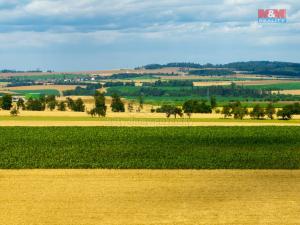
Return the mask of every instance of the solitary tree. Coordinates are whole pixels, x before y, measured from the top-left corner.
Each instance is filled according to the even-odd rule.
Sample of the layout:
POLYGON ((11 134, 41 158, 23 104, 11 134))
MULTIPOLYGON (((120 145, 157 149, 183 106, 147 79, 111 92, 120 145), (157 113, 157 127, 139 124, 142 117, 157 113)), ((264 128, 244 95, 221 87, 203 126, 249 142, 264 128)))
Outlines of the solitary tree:
POLYGON ((128 112, 131 112, 129 113, 133 112, 133 102, 131 102, 133 101, 129 102, 127 108, 128 112))
POLYGON ((20 107, 23 111, 25 108, 25 102, 23 98, 19 98, 17 102, 17 108, 19 111, 20 107))
POLYGON ((111 107, 113 112, 125 112, 125 109, 124 104, 121 99, 117 94, 113 94, 112 96, 112 100, 111 107))
POLYGON ((10 112, 10 115, 13 116, 18 116, 19 112, 19 110, 15 107, 13 107, 10 112))
POLYGON ((6 110, 10 110, 12 106, 12 96, 10 95, 4 95, 2 98, 2 109, 6 110))

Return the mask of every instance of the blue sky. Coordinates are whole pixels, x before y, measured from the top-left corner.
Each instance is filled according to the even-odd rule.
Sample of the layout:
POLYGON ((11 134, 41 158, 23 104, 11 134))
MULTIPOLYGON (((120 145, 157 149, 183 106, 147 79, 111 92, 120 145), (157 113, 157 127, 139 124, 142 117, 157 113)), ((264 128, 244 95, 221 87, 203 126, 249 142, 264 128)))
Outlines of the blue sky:
POLYGON ((124 0, 0 0, 0 68, 26 70, 39 68, 60 71, 71 71, 136 67, 145 64, 174 62, 223 63, 235 61, 262 60, 274 60, 300 62, 300 0, 277 1, 267 0, 124 0), (257 12, 258 8, 287 8, 288 20, 287 24, 257 24, 257 12))

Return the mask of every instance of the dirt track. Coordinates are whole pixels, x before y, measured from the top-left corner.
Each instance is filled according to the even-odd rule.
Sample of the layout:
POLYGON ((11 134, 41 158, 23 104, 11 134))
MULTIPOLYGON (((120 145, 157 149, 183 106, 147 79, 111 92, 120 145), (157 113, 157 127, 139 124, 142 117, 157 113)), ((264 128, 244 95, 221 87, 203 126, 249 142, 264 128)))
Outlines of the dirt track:
POLYGON ((259 171, 252 171, 216 170, 212 171, 174 170, 69 170, 0 170, 0 224, 11 225, 35 225, 39 224, 48 225, 77 225, 116 224, 125 225, 176 224, 181 225, 194 224, 300 224, 300 171, 281 171, 277 170, 259 171))

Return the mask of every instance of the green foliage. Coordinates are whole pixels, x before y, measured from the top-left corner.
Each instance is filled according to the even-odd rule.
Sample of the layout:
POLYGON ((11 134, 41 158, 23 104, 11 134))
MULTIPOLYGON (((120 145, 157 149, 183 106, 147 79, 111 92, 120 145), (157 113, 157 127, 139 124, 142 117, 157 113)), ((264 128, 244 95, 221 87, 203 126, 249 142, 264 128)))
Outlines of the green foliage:
POLYGON ((138 97, 139 107, 141 109, 143 109, 144 101, 143 95, 141 95, 138 97))
POLYGON ((284 106, 282 110, 280 110, 277 112, 277 116, 282 118, 283 120, 287 120, 292 119, 292 116, 295 115, 299 115, 300 113, 300 105, 299 103, 295 103, 293 104, 284 106))
POLYGON ((280 117, 284 120, 288 120, 292 119, 293 113, 292 115, 292 111, 288 108, 284 107, 283 109, 278 111, 277 113, 277 117, 280 117))
POLYGON ((217 101, 215 96, 211 96, 210 99, 210 104, 212 109, 216 108, 217 106, 217 101))
POLYGON ((25 127, 0 127, 0 144, 1 148, 0 155, 0 169, 28 169, 35 168, 39 169, 46 168, 52 169, 77 168, 134 169, 300 169, 300 127, 164 127, 146 127, 140 128, 132 127, 25 127))
POLYGON ((12 106, 12 96, 10 95, 4 95, 2 98, 1 105, 2 109, 6 110, 10 110, 12 106))
POLYGON ((49 111, 53 111, 56 107, 57 105, 57 101, 55 100, 53 101, 51 101, 47 103, 47 107, 51 110, 49 111))
POLYGON ((232 116, 232 110, 230 105, 225 105, 222 110, 221 112, 224 116, 224 118, 228 118, 232 116))
POLYGON ((69 109, 76 112, 84 112, 85 110, 85 106, 83 100, 80 98, 76 99, 75 101, 72 99, 68 97, 67 100, 67 104, 69 109))
POLYGON ((187 97, 196 96, 207 97, 208 91, 212 95, 217 96, 232 97, 255 98, 263 98, 272 97, 271 91, 267 90, 260 90, 242 86, 238 86, 233 82, 231 86, 216 86, 204 87, 182 86, 145 86, 141 87, 129 86, 122 86, 110 87, 107 91, 107 95, 111 95, 115 93, 122 96, 130 97, 135 97, 137 98, 142 95, 145 97, 151 96, 158 97, 187 97))
POLYGON ((242 104, 238 101, 234 103, 231 103, 223 108, 222 115, 223 113, 225 118, 230 117, 233 115, 234 119, 240 119, 242 120, 247 114, 248 116, 248 111, 247 107, 242 106, 242 104))
POLYGON ((190 118, 192 113, 212 113, 212 109, 210 105, 207 105, 205 101, 193 100, 189 100, 185 102, 184 101, 183 108, 182 106, 184 113, 186 113, 190 118))
POLYGON ((93 96, 97 89, 98 89, 102 87, 100 84, 88 84, 85 88, 78 86, 73 90, 69 90, 63 91, 63 95, 66 96, 93 96))
POLYGON ((13 107, 10 112, 10 115, 14 117, 17 116, 18 116, 19 112, 19 110, 15 107, 13 107))
POLYGON ((89 112, 88 113, 93 117, 98 115, 100 118, 100 116, 105 117, 106 115, 107 106, 105 104, 105 96, 101 93, 97 91, 96 92, 94 96, 95 103, 95 107, 89 112))
POLYGON ((265 112, 268 118, 273 120, 274 118, 274 114, 276 114, 276 110, 273 104, 270 103, 270 105, 269 103, 265 110, 265 112))
POLYGON ((83 100, 80 98, 78 98, 75 102, 73 110, 76 112, 84 112, 85 110, 85 106, 83 100))
POLYGON ((250 117, 254 119, 263 119, 265 116, 265 109, 258 104, 256 105, 255 105, 253 109, 250 113, 250 117))
POLYGON ((44 111, 45 109, 46 103, 45 105, 45 100, 43 98, 37 99, 33 99, 31 98, 27 100, 26 105, 26 110, 33 111, 44 111))
POLYGON ((26 106, 25 107, 25 102, 23 98, 19 98, 17 102, 17 108, 19 111, 20 107, 22 110, 25 110, 26 106))
POLYGON ((258 74, 270 75, 300 76, 300 63, 281 62, 273 61, 275 62, 267 61, 250 61, 248 62, 234 62, 232 63, 215 65, 211 64, 207 64, 203 65, 194 63, 170 63, 162 65, 158 64, 152 64, 144 66, 143 68, 148 69, 159 69, 167 67, 172 67, 193 68, 201 69, 208 68, 215 68, 228 70, 228 69, 240 71, 245 71, 249 73, 258 74))
POLYGON ((200 70, 193 70, 189 71, 190 76, 191 75, 208 76, 226 76, 235 74, 235 72, 231 70, 221 69, 215 70, 211 69, 207 70, 204 69, 200 70))
POLYGON ((66 103, 63 101, 59 102, 57 105, 57 109, 60 111, 66 111, 66 103))
POLYGON ((117 94, 113 94, 112 96, 112 100, 111 107, 113 112, 125 112, 125 109, 124 104, 121 99, 119 95, 117 94))
POLYGON ((182 109, 173 105, 163 105, 162 107, 157 109, 156 112, 162 113, 166 113, 166 117, 168 118, 172 115, 174 115, 175 118, 177 118, 177 115, 181 117, 183 116, 182 109))

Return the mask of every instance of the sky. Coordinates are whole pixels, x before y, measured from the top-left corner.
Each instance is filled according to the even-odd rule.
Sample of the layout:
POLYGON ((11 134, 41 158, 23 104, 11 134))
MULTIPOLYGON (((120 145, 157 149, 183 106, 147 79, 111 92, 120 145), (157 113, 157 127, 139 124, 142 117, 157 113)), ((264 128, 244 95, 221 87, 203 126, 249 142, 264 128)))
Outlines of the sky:
POLYGON ((130 68, 153 63, 184 62, 207 63, 224 63, 236 61, 262 60, 300 62, 300 0, 275 1, 269 0, 125 0, 0 0, 0 69, 30 70, 35 69, 62 71, 96 70, 122 68, 130 68), (281 24, 262 24, 257 22, 257 9, 287 9, 287 23, 281 24))

